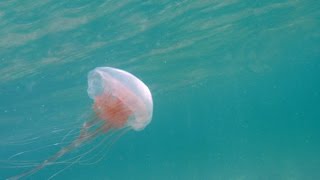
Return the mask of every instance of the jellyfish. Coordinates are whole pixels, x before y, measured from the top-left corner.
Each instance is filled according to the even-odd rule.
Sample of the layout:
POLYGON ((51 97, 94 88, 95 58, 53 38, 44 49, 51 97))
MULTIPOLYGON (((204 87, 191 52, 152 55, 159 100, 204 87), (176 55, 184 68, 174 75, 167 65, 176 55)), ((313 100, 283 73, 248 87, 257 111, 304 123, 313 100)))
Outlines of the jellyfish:
POLYGON ((93 116, 88 121, 84 122, 80 130, 78 137, 75 139, 68 145, 62 148, 55 154, 31 169, 23 173, 10 178, 11 180, 18 179, 29 176, 52 164, 67 153, 77 148, 86 142, 90 141, 98 136, 110 133, 112 131, 118 131, 123 130, 123 132, 130 130, 141 131, 151 122, 153 111, 153 102, 151 93, 148 87, 139 79, 130 73, 122 70, 110 67, 98 67, 88 73, 88 87, 87 91, 90 98, 94 100, 93 107, 93 116))

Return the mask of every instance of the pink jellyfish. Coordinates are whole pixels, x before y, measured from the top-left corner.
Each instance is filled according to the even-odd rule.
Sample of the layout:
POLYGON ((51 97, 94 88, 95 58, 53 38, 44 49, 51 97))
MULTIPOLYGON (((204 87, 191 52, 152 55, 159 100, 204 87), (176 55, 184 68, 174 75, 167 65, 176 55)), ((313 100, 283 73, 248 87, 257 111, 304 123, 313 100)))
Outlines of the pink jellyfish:
POLYGON ((83 124, 78 137, 72 142, 58 151, 58 152, 32 169, 16 176, 9 178, 10 179, 19 179, 33 174, 47 166, 53 163, 65 154, 78 147, 82 144, 102 134, 105 134, 111 131, 116 131, 122 129, 132 129, 138 131, 145 128, 151 120, 153 112, 153 103, 152 96, 148 87, 143 82, 133 75, 125 71, 119 69, 108 67, 98 67, 88 73, 88 87, 87 91, 90 98, 94 100, 93 108, 95 113, 91 119, 83 124))

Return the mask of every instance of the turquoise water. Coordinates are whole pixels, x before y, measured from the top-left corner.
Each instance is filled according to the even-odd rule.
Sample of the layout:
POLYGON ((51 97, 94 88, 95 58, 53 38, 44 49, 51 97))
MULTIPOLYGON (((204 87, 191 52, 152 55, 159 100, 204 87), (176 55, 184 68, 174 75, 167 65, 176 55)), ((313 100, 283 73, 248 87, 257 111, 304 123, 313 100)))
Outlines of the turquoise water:
POLYGON ((160 1, 96 0, 78 0, 70 2, 49 0, 0 1, 0 178, 4 179, 23 172, 57 152, 65 143, 77 137, 83 122, 89 119, 92 112, 92 101, 87 94, 87 73, 95 67, 104 66, 116 67, 133 73, 148 85, 153 95, 154 105, 153 121, 142 132, 129 131, 109 148, 99 144, 101 137, 58 160, 59 164, 49 166, 26 179, 47 179, 58 173, 53 179, 156 179, 194 179, 249 180, 254 179, 305 180, 320 179, 320 141, 320 61, 320 3, 316 0, 241 1, 237 0, 211 1, 201 0, 160 1), (65 161, 95 147, 95 151, 84 157, 83 162, 76 162, 71 165, 65 161))

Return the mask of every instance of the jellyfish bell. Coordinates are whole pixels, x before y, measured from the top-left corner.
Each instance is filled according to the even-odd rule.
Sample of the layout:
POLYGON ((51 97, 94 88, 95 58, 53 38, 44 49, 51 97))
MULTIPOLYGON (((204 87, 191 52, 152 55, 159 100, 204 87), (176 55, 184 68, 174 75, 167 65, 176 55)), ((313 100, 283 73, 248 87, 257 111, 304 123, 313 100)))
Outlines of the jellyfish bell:
MULTIPOLYGON (((69 152, 79 147, 85 143, 101 135, 106 134, 99 143, 89 150, 75 157, 64 161, 70 164, 66 168, 82 160, 86 156, 92 152, 103 143, 108 143, 101 152, 108 149, 115 142, 126 132, 131 129, 137 131, 141 131, 150 123, 153 112, 153 102, 151 93, 148 87, 139 79, 130 73, 122 70, 110 67, 98 67, 88 73, 88 87, 87 91, 90 98, 93 99, 93 115, 85 122, 83 124, 77 137, 50 157, 39 163, 29 170, 25 172, 9 178, 7 179, 18 179, 29 176, 39 171, 47 166, 55 164, 55 162, 69 152)), ((64 168, 48 178, 50 179, 64 170, 64 168)), ((25 152, 15 154, 10 157, 17 157, 25 152)))
POLYGON ((94 99, 94 109, 99 117, 109 123, 116 125, 115 127, 123 127, 120 125, 123 125, 137 131, 142 130, 150 123, 153 112, 153 103, 151 94, 149 89, 143 82, 133 75, 125 71, 119 69, 108 67, 98 67, 88 73, 88 87, 87 91, 90 98, 94 99))

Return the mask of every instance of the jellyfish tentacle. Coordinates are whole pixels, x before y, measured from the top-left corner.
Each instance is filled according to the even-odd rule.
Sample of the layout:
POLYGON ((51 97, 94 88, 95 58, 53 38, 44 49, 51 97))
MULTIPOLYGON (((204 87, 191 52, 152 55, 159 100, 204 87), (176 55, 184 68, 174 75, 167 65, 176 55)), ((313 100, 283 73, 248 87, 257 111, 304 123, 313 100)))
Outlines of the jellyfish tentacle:
POLYGON ((18 153, 12 155, 7 159, 9 160, 13 159, 17 157, 27 153, 41 150, 46 148, 55 146, 63 144, 64 143, 54 143, 56 144, 52 144, 48 145, 33 149, 25 151, 22 151, 18 153))
POLYGON ((96 117, 92 118, 90 121, 83 123, 81 131, 80 129, 80 133, 79 137, 81 138, 85 137, 89 134, 90 128, 94 126, 100 122, 100 120, 96 117))
POLYGON ((38 165, 40 163, 35 162, 23 161, 6 161, 0 160, 1 166, 0 164, 0 168, 12 169, 19 168, 34 167, 38 165))
POLYGON ((92 157, 90 159, 83 161, 79 162, 83 165, 90 165, 95 164, 101 161, 109 152, 111 148, 120 138, 121 137, 131 129, 129 128, 123 128, 119 133, 115 134, 117 132, 111 132, 114 133, 108 137, 112 140, 107 143, 106 144, 101 150, 92 157), (102 154, 104 151, 104 154, 100 157, 98 157, 98 156, 102 154), (97 156, 98 158, 97 160, 96 158, 97 156), (90 162, 91 161, 93 162, 90 162))
POLYGON ((91 132, 86 131, 87 134, 84 135, 80 133, 79 137, 70 144, 67 146, 63 148, 51 157, 48 159, 39 164, 39 165, 28 171, 19 175, 8 178, 8 180, 16 180, 23 177, 29 176, 42 169, 47 166, 52 164, 58 159, 64 155, 68 152, 78 147, 85 142, 94 138, 104 131, 104 129, 102 126, 94 131, 90 133, 91 132))
MULTIPOLYGON (((115 132, 113 130, 109 135, 105 137, 95 146, 86 152, 83 153, 71 159, 75 159, 67 166, 50 176, 48 179, 49 180, 53 178, 64 171, 65 170, 70 167, 74 164, 78 162, 82 163, 80 160, 99 147, 105 143, 108 139, 112 138, 115 132)), ((95 161, 94 163, 100 162, 102 158, 103 159, 109 151, 109 148, 123 135, 130 129, 128 128, 124 128, 123 131, 122 131, 118 134, 108 143, 107 144, 107 153, 105 153, 102 157, 95 161)), ((113 128, 112 127, 111 125, 106 125, 102 127, 101 127, 99 131, 96 132, 98 132, 103 131, 104 133, 107 129, 108 131, 113 128)), ((105 149, 104 147, 103 149, 105 149)))
POLYGON ((60 170, 54 174, 49 177, 48 180, 52 179, 53 178, 65 170, 70 167, 81 159, 81 157, 80 157, 78 158, 77 159, 77 160, 71 163, 67 166, 65 167, 61 170, 60 170))
MULTIPOLYGON (((83 153, 77 156, 72 158, 72 159, 76 159, 75 160, 71 160, 73 161, 67 166, 50 176, 48 179, 49 180, 53 178, 76 163, 79 162, 80 162, 81 159, 99 147, 107 140, 108 140, 109 136, 107 136, 103 138, 101 142, 100 142, 95 146, 86 152, 83 153)), ((70 160, 71 159, 67 160, 70 161, 70 160)))

